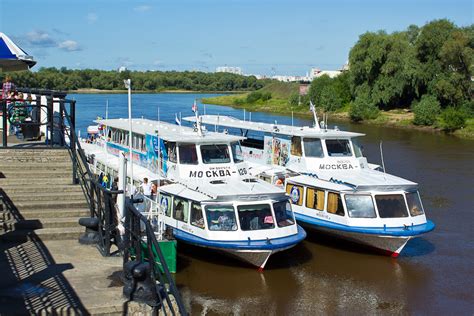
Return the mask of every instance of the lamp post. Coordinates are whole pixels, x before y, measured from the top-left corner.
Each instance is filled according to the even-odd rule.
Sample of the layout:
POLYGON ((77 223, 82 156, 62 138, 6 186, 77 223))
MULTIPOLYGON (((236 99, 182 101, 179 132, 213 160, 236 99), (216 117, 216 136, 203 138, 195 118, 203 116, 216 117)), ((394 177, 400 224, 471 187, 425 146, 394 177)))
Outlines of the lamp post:
POLYGON ((130 178, 131 182, 130 195, 134 195, 133 178, 133 163, 132 142, 132 123, 131 102, 131 79, 125 79, 124 82, 125 86, 128 90, 128 105, 129 125, 129 151, 130 171, 130 178))

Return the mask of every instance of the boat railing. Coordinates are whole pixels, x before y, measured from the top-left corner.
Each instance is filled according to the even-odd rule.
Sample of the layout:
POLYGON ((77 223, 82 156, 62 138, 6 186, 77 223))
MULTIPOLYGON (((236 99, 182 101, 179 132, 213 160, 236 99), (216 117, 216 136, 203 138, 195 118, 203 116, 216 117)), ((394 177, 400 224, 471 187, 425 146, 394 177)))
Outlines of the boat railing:
POLYGON ((136 294, 136 299, 146 303, 154 308, 154 313, 160 310, 166 315, 170 313, 175 316, 177 311, 182 315, 188 315, 180 295, 166 263, 164 256, 159 245, 153 228, 148 218, 144 215, 135 207, 134 203, 143 202, 143 198, 139 200, 127 198, 125 205, 126 214, 125 219, 124 275, 126 283, 124 290, 124 294, 128 296, 128 292, 140 287, 142 290, 130 296, 132 300, 136 294), (156 280, 160 283, 153 282, 149 280, 156 280))

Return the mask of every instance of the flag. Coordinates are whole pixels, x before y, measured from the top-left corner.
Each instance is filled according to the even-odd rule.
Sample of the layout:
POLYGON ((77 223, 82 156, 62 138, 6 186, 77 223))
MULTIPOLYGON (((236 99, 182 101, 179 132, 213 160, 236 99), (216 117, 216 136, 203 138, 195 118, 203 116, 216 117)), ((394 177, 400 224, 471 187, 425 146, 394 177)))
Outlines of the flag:
POLYGON ((192 110, 195 114, 197 112, 198 108, 196 100, 195 99, 192 107, 192 110))
POLYGON ((310 111, 314 111, 315 109, 315 107, 311 100, 310 101, 310 111))
POLYGON ((175 114, 175 123, 180 126, 181 126, 181 122, 177 116, 177 114, 175 114))
POLYGON ((126 89, 129 89, 131 86, 131 80, 129 79, 125 80, 123 80, 124 84, 126 89))

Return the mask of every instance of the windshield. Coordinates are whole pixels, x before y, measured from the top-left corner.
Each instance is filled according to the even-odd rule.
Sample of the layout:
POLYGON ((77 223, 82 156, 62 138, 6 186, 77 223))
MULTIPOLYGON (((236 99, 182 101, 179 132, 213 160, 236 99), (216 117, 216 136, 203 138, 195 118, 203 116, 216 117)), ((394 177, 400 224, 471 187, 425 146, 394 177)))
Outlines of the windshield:
POLYGON ((205 207, 207 220, 209 228, 209 230, 216 231, 233 231, 237 230, 237 226, 236 221, 234 209, 232 205, 212 205, 205 207))
POLYGON ((424 214, 423 208, 419 196, 418 192, 409 192, 411 193, 406 193, 406 197, 408 206, 411 216, 416 216, 424 214))
POLYGON ((238 142, 234 142, 230 144, 232 145, 231 146, 234 163, 239 163, 243 161, 242 150, 240 145, 238 142))
POLYGON ((375 218, 376 216, 374 205, 372 199, 371 195, 347 195, 346 193, 345 197, 346 205, 349 216, 355 218, 375 218))
POLYGON ((182 164, 189 164, 193 165, 198 164, 198 162, 195 144, 179 144, 179 162, 182 164))
POLYGON ((276 221, 278 226, 280 227, 284 227, 292 225, 295 223, 293 216, 293 213, 291 209, 291 204, 287 201, 282 201, 273 204, 276 221))
POLYGON ((349 141, 346 139, 328 139, 324 142, 326 142, 327 152, 328 150, 328 155, 334 157, 341 157, 352 156, 352 154, 349 141))
POLYGON ((352 142, 354 150, 355 157, 363 157, 362 148, 362 147, 357 139, 352 139, 352 142))
POLYGON ((312 139, 313 138, 304 138, 304 146, 305 156, 308 157, 315 157, 319 158, 324 157, 324 155, 322 147, 321 140, 316 138, 312 139))
POLYGON ((210 164, 229 163, 230 161, 230 157, 228 147, 228 146, 223 144, 221 145, 201 145, 201 153, 203 161, 206 164, 210 164))
POLYGON ((405 201, 402 194, 394 194, 392 195, 376 195, 375 198, 380 218, 391 218, 404 217, 408 217, 405 201))
POLYGON ((259 204, 257 205, 244 205, 238 206, 238 213, 240 225, 243 231, 254 230, 270 229, 275 227, 273 217, 271 212, 270 205, 266 204, 259 204))

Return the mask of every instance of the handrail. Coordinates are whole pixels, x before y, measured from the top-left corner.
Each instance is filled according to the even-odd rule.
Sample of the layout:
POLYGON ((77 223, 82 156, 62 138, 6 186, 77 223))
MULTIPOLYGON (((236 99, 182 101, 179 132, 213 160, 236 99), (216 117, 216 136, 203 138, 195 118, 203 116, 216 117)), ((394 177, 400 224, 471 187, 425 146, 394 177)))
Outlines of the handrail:
MULTIPOLYGON (((126 198, 126 216, 125 225, 126 235, 125 242, 126 244, 124 256, 124 263, 131 261, 131 256, 130 249, 133 249, 136 257, 142 261, 146 261, 151 264, 151 269, 154 279, 159 280, 160 284, 168 284, 169 289, 164 291, 165 295, 165 299, 172 314, 175 315, 173 305, 170 299, 169 294, 173 295, 181 315, 188 315, 181 297, 169 270, 153 229, 148 219, 135 208, 133 199, 126 198), (144 234, 146 238, 147 258, 143 258, 141 255, 143 239, 144 234), (155 265, 156 261, 161 263, 162 271, 155 265), (145 226, 144 233, 140 230, 143 224, 145 226), (158 258, 156 258, 153 248, 156 252, 158 258)), ((166 316, 166 311, 162 304, 161 307, 166 316)), ((157 291, 160 298, 162 300, 160 291, 157 291)))

